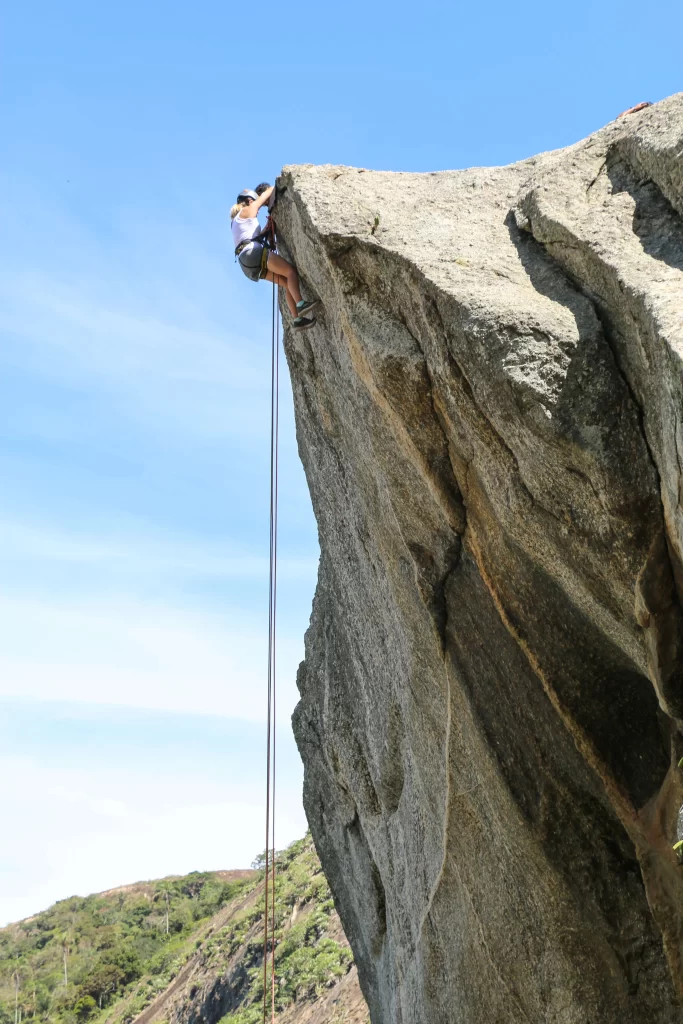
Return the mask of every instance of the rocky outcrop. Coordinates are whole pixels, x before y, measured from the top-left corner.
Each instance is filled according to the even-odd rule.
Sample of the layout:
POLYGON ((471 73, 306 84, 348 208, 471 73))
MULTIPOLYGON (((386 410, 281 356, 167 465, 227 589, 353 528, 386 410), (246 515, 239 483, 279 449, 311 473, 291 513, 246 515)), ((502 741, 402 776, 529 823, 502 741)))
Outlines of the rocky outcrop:
POLYGON ((276 215, 280 235, 299 268, 306 292, 323 300, 317 329, 286 335, 300 449, 319 527, 322 560, 293 723, 305 766, 305 802, 313 834, 353 948, 374 1024, 624 1024, 675 1024, 683 985, 683 876, 672 848, 683 788, 678 761, 683 753, 683 522, 681 479, 683 460, 683 94, 615 122, 573 147, 511 166, 429 174, 379 173, 344 167, 289 167, 281 174, 276 215))

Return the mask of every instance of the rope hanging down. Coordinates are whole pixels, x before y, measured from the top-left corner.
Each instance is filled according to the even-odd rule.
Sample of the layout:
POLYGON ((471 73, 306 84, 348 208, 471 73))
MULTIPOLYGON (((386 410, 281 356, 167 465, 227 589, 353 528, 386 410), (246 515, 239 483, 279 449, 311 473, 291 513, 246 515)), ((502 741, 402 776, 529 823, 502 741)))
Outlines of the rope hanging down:
POLYGON ((277 539, 279 416, 279 308, 277 300, 277 284, 273 282, 271 342, 271 426, 270 449, 270 551, 269 574, 269 619, 267 693, 267 745, 265 883, 263 973, 263 1022, 267 1024, 267 994, 270 987, 271 1021, 275 1023, 275 780, 276 758, 276 622, 277 600, 277 539), (270 986, 268 984, 268 959, 269 945, 271 956, 270 986))

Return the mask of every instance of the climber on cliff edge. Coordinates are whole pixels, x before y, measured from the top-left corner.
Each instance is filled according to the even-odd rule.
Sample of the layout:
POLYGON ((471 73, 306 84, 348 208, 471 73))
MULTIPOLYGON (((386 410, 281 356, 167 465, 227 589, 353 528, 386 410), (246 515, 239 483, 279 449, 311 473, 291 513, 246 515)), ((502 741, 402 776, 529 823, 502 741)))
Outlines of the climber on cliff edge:
POLYGON ((293 318, 293 328, 299 330, 308 329, 316 323, 316 318, 307 316, 318 305, 317 301, 302 300, 296 268, 269 248, 266 235, 258 220, 258 213, 261 208, 269 206, 275 188, 263 182, 256 190, 242 189, 230 211, 232 232, 235 246, 235 254, 245 275, 252 281, 266 280, 286 289, 286 302, 293 318))

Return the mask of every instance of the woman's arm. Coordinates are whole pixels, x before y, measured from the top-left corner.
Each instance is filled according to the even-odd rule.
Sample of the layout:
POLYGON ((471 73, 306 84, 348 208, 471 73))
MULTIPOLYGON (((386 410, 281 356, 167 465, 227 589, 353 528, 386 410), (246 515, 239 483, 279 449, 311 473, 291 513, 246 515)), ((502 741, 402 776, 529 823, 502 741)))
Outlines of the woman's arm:
POLYGON ((652 105, 652 103, 648 101, 644 101, 622 112, 618 117, 622 117, 626 115, 634 113, 646 108, 652 105))
POLYGON ((267 204, 274 190, 274 186, 271 186, 261 194, 257 200, 252 200, 250 204, 242 208, 238 216, 246 219, 247 218, 256 217, 260 208, 267 204))

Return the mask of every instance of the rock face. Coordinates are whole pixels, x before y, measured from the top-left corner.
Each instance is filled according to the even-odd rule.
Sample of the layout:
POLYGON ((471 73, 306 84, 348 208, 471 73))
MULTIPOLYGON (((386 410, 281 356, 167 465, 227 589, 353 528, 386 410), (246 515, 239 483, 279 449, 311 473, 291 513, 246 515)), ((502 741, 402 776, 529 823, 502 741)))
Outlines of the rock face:
POLYGON ((582 143, 508 167, 428 174, 378 173, 343 167, 289 167, 282 173, 276 215, 280 237, 300 269, 305 294, 322 298, 317 329, 285 337, 294 391, 299 444, 320 529, 321 563, 294 724, 305 767, 305 802, 313 834, 355 954, 374 1024, 673 1024, 680 1021, 683 980, 683 872, 672 849, 683 792, 683 613, 683 386, 683 94, 612 123, 582 143))

